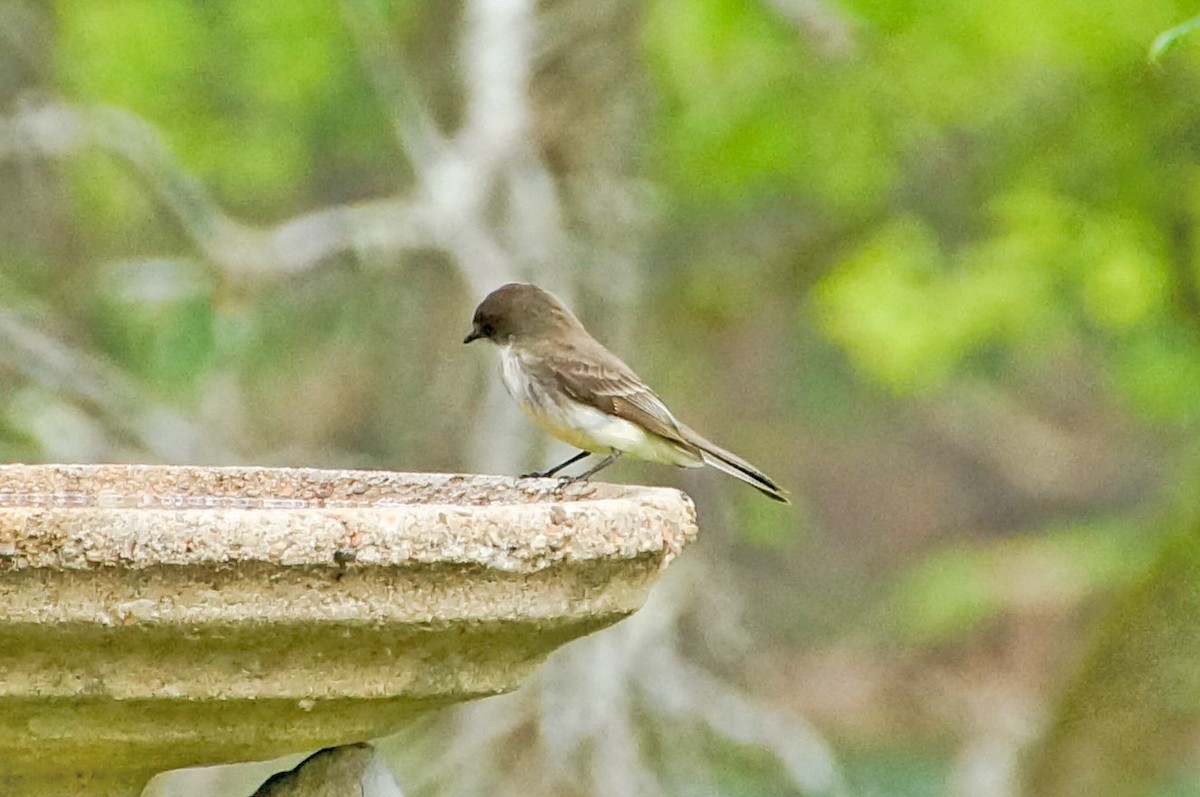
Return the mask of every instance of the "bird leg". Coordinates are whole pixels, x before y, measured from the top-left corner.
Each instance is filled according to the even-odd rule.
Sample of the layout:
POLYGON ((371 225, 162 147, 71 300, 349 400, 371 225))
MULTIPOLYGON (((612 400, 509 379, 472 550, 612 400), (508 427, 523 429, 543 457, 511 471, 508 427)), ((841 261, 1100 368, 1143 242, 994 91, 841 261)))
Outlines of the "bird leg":
POLYGON ((570 483, 580 481, 586 481, 593 475, 612 464, 623 453, 619 451, 615 451, 607 456, 595 465, 584 472, 576 476, 572 476, 560 477, 560 482, 570 483))
POLYGON ((543 478, 552 476, 559 471, 568 466, 590 455, 591 452, 585 451, 580 452, 555 466, 544 471, 540 472, 533 472, 522 475, 522 478, 543 478))

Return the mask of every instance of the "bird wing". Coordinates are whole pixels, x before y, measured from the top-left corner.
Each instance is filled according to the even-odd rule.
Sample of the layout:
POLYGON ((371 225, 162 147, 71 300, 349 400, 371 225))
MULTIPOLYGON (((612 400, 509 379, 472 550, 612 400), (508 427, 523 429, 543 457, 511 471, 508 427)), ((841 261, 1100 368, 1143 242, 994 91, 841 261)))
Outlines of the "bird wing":
POLYGON ((691 451, 695 447, 687 440, 678 422, 663 402, 628 366, 606 350, 598 352, 572 352, 567 356, 552 357, 547 363, 560 387, 575 400, 609 414, 637 424, 650 432, 680 445, 691 451))
POLYGON ((559 347, 558 351, 540 359, 543 375, 552 377, 563 391, 575 400, 608 414, 627 420, 693 454, 705 463, 750 484, 774 500, 789 503, 786 494, 769 477, 745 460, 717 446, 677 420, 662 401, 628 366, 597 343, 594 347, 559 347))

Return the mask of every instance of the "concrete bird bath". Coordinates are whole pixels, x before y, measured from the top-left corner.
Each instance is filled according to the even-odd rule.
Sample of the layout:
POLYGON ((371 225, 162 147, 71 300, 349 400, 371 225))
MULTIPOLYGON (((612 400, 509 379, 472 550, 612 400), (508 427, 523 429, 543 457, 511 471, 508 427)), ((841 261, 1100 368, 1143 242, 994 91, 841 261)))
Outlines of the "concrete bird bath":
POLYGON ((679 491, 595 483, 573 485, 555 494, 553 481, 453 475, 248 468, 0 465, 0 795, 138 795, 149 777, 165 769, 259 759, 382 736, 419 711, 514 689, 555 647, 635 612, 662 569, 696 533, 692 503, 679 491))

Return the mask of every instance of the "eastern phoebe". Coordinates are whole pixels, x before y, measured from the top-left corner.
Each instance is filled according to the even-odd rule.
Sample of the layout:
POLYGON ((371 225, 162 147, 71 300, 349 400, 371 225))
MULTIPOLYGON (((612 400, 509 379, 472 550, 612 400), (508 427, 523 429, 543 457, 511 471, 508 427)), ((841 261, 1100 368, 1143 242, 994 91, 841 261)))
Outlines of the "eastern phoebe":
POLYGON ((590 454, 604 455, 601 461, 574 479, 587 479, 623 455, 684 467, 709 465, 750 484, 770 498, 787 503, 786 495, 772 480, 748 462, 708 441, 675 418, 662 401, 626 364, 600 344, 555 296, 532 284, 509 283, 490 293, 476 308, 472 329, 463 342, 486 338, 500 347, 504 385, 525 413, 551 435, 583 451, 545 472, 531 475, 547 477, 590 454))

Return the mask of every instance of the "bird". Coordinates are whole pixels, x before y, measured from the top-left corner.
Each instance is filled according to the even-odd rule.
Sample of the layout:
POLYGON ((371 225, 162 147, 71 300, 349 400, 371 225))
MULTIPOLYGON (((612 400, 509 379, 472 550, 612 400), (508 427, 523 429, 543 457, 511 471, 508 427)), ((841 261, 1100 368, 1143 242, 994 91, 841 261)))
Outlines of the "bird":
POLYGON ((595 338, 556 296, 530 283, 508 283, 490 292, 475 309, 471 330, 462 343, 488 339, 500 349, 502 381, 510 395, 533 422, 554 437, 581 451, 550 469, 527 476, 549 477, 592 454, 603 458, 577 477, 559 477, 568 482, 588 479, 623 456, 683 467, 710 466, 745 482, 775 501, 789 503, 785 491, 753 464, 716 445, 677 419, 655 392, 633 370, 595 338))

